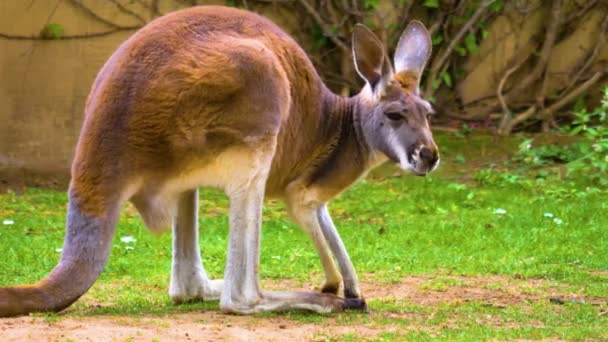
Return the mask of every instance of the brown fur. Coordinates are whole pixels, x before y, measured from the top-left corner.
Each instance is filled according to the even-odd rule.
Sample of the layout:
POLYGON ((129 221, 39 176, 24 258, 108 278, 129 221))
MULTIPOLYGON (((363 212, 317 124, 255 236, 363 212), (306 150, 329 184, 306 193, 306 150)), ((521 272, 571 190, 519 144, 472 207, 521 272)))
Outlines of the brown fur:
MULTIPOLYGON (((353 110, 357 100, 338 97, 326 88, 303 50, 287 35, 267 19, 241 10, 211 6, 191 8, 164 16, 146 26, 121 45, 98 74, 87 101, 84 121, 73 164, 70 191, 81 215, 111 222, 125 200, 131 199, 150 228, 157 231, 170 227, 178 193, 203 185, 197 175, 204 169, 218 177, 239 172, 239 165, 224 164, 251 163, 245 156, 261 146, 276 146, 266 186, 266 197, 278 197, 300 205, 325 203, 355 182, 377 161, 355 128, 353 110), (226 158, 218 161, 220 154, 226 158)), ((58 271, 52 282, 56 288, 47 291, 47 280, 27 288, 0 288, 0 316, 37 310, 56 310, 64 307, 77 298, 68 298, 56 305, 56 298, 45 298, 44 294, 62 298, 61 291, 74 294, 78 289, 71 289, 66 274, 58 271), (30 289, 40 289, 29 299, 38 303, 22 308, 18 307, 30 289)), ((409 92, 418 81, 407 74, 396 74, 402 91, 409 92)), ((69 267, 71 273, 86 272, 87 263, 78 262, 69 267)))

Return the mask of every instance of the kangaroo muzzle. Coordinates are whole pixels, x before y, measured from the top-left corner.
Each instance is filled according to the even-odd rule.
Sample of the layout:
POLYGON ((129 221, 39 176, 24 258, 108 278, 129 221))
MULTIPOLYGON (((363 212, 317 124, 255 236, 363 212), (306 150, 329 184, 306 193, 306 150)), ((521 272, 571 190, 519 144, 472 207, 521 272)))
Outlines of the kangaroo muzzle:
POLYGON ((440 159, 438 149, 434 146, 430 147, 425 145, 421 145, 414 149, 410 155, 410 159, 412 166, 412 171, 417 175, 421 176, 425 176, 429 173, 436 169, 439 164, 440 159))

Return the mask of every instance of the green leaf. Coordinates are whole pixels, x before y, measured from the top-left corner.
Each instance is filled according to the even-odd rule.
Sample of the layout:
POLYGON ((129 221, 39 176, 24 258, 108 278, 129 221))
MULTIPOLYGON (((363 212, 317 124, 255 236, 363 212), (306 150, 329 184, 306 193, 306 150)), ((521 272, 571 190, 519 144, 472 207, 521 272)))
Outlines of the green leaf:
POLYGON ((367 10, 373 10, 378 8, 379 4, 379 0, 364 0, 364 8, 367 10))
POLYGON ((432 86, 433 89, 438 89, 441 84, 442 79, 437 79, 433 81, 432 86))
POLYGON ((435 8, 435 9, 439 8, 439 0, 425 0, 425 2, 423 4, 424 7, 431 8, 435 8))
POLYGON ((442 43, 443 39, 443 36, 441 34, 437 33, 432 38, 432 45, 435 46, 436 46, 442 43))
POLYGON ((447 71, 446 73, 445 71, 441 73, 440 76, 444 83, 450 88, 452 88, 452 80, 451 76, 447 71))
POLYGON ((454 49, 458 55, 463 56, 463 57, 467 55, 467 51, 464 47, 460 46, 456 46, 454 49))
POLYGON ((476 37, 474 34, 470 33, 465 37, 465 44, 466 48, 472 55, 476 55, 479 51, 479 48, 476 37))
POLYGON ((492 2, 489 7, 490 11, 494 12, 495 13, 501 12, 504 6, 504 1, 502 0, 496 0, 492 2))
POLYGON ((313 25, 311 29, 311 33, 313 49, 316 51, 318 51, 324 47, 328 45, 329 41, 328 37, 326 37, 321 27, 317 25, 313 25))
POLYGON ((485 39, 483 40, 487 39, 487 38, 489 34, 487 30, 486 29, 482 29, 481 32, 482 39, 485 39))
POLYGON ((42 38, 47 39, 60 39, 64 34, 63 28, 60 24, 54 23, 49 23, 41 30, 40 35, 42 38))

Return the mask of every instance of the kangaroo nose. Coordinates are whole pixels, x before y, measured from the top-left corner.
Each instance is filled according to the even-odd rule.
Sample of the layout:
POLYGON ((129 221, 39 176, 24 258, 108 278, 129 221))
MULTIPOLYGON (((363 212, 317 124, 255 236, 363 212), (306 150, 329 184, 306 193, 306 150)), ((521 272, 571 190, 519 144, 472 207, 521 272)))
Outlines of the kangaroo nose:
POLYGON ((427 165, 432 166, 437 162, 438 158, 438 154, 436 150, 431 150, 431 149, 427 147, 423 147, 420 151, 420 157, 427 165))

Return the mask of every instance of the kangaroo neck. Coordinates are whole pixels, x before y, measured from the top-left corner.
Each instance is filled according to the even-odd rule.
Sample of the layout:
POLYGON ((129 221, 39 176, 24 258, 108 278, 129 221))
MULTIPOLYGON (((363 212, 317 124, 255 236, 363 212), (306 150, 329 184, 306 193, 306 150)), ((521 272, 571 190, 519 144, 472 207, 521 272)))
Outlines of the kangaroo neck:
POLYGON ((340 192, 345 189, 366 173, 371 168, 374 154, 366 140, 362 131, 363 127, 361 123, 362 117, 365 113, 360 113, 359 100, 358 96, 348 98, 334 94, 323 86, 322 94, 320 131, 327 133, 328 141, 322 144, 326 147, 315 164, 315 167, 309 178, 309 183, 315 183, 335 189, 340 192))

